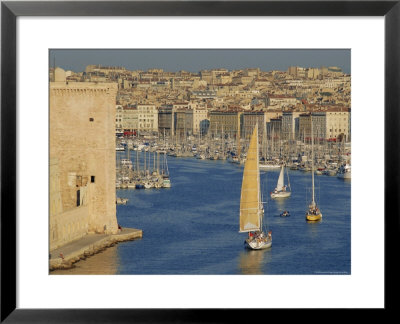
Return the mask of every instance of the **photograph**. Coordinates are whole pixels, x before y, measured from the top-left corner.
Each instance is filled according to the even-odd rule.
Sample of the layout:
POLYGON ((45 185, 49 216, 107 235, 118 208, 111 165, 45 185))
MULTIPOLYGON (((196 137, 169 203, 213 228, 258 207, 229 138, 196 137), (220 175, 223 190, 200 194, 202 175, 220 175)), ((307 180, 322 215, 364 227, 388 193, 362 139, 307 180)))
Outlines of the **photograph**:
POLYGON ((229 48, 195 49, 124 49, 50 48, 48 52, 49 188, 49 275, 315 275, 352 275, 351 240, 351 168, 352 163, 351 126, 351 48, 280 49, 229 48))

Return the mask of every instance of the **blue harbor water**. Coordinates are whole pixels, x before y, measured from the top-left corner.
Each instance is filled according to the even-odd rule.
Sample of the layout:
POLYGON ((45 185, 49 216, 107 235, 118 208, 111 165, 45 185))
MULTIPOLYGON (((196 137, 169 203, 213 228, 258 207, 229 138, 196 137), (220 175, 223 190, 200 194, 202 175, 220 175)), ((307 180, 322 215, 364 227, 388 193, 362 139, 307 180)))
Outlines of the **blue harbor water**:
POLYGON ((292 192, 291 197, 280 200, 271 200, 268 193, 274 189, 280 170, 275 170, 261 173, 262 188, 265 204, 265 219, 268 229, 272 231, 273 243, 271 249, 255 251, 245 249, 243 244, 247 234, 239 232, 239 206, 243 167, 224 161, 199 160, 192 158, 179 158, 167 157, 172 187, 168 189, 117 190, 117 197, 130 199, 126 205, 117 205, 117 216, 119 224, 123 227, 139 228, 143 230, 143 239, 125 242, 110 248, 109 255, 101 253, 78 263, 69 273, 95 273, 99 264, 109 264, 110 273, 119 274, 330 274, 351 274, 351 207, 350 203, 351 183, 333 176, 315 176, 316 191, 316 200, 323 214, 322 222, 308 223, 305 219, 305 212, 311 197, 311 172, 305 172, 288 170, 292 192), (279 217, 283 210, 290 211, 290 217, 279 217))

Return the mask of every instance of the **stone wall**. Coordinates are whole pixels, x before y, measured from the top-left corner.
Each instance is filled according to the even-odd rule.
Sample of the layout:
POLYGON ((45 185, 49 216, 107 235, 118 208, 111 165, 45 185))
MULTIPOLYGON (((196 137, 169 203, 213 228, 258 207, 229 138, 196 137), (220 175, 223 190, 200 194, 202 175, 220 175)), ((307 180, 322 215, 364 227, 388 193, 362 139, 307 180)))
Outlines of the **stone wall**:
MULTIPOLYGON (((82 215, 87 222, 86 233, 94 232, 99 233, 116 233, 118 229, 116 218, 115 189, 115 109, 117 84, 105 83, 82 83, 78 82, 70 84, 63 82, 51 82, 50 87, 50 162, 50 185, 50 222, 54 228, 58 226, 53 221, 64 223, 63 218, 71 217, 71 211, 79 209, 87 209, 87 217, 82 215), (55 201, 62 206, 56 208, 55 201)), ((67 237, 57 239, 64 242, 75 236, 67 234, 67 237)), ((59 235, 66 235, 62 230, 59 235)))
POLYGON ((65 212, 53 215, 51 215, 50 220, 50 251, 51 251, 69 242, 80 238, 86 235, 88 231, 89 217, 89 206, 81 206, 65 212))

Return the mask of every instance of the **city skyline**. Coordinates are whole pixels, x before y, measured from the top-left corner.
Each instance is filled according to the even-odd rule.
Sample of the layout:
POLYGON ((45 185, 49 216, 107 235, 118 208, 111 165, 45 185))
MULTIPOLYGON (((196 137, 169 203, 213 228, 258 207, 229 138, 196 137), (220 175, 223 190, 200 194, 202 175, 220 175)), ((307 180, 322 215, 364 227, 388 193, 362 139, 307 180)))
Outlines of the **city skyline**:
POLYGON ((129 70, 146 70, 154 68, 158 68, 168 72, 183 70, 191 72, 196 72, 218 68, 224 68, 230 70, 236 70, 248 68, 259 68, 264 71, 278 70, 285 71, 290 66, 300 66, 306 68, 310 67, 333 66, 341 68, 344 73, 351 74, 351 49, 345 49, 50 49, 49 54, 49 64, 61 67, 66 70, 71 70, 75 72, 83 72, 87 65, 118 66, 124 67, 129 70))

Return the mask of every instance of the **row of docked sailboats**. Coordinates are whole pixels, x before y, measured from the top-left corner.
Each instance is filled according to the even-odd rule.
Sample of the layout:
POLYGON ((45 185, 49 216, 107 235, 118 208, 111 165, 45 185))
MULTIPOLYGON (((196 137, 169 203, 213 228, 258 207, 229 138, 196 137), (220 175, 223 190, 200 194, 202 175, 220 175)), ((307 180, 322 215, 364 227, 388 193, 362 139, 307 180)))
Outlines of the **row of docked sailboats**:
MULTIPOLYGON (((260 169, 259 154, 258 131, 258 125, 256 125, 251 138, 244 167, 241 191, 239 219, 239 232, 244 233, 248 233, 248 237, 246 238, 244 243, 247 248, 255 250, 260 250, 268 248, 272 246, 272 232, 265 229, 263 200, 260 188, 260 169)), ((322 214, 317 205, 315 199, 314 172, 314 160, 313 139, 312 141, 312 200, 306 212, 306 220, 315 222, 322 218, 322 214)), ((284 166, 282 165, 276 188, 271 194, 271 198, 281 198, 290 197, 291 193, 290 183, 288 178, 288 186, 284 186, 284 166)), ((311 135, 314 133, 311 125, 311 135)))
POLYGON ((129 149, 128 147, 127 158, 121 159, 117 168, 116 187, 118 189, 134 189, 169 188, 171 187, 166 152, 164 151, 155 151, 153 155, 154 162, 153 163, 153 171, 150 171, 150 151, 148 157, 147 168, 146 165, 147 157, 144 151, 143 168, 140 167, 139 149, 135 151, 137 156, 135 166, 132 162, 130 156, 129 149), (164 155, 160 171, 160 155, 164 155), (155 158, 157 153, 157 159, 155 158))

